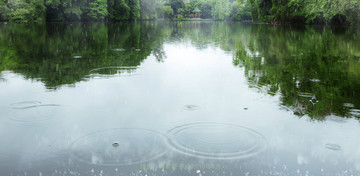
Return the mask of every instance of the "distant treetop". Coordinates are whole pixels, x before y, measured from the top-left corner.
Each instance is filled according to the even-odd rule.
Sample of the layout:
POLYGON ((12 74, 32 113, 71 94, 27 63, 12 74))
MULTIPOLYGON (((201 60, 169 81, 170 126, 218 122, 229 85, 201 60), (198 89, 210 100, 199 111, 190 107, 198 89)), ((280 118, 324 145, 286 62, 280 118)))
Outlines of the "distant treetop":
POLYGON ((192 12, 196 12, 197 13, 202 12, 197 6, 192 12))

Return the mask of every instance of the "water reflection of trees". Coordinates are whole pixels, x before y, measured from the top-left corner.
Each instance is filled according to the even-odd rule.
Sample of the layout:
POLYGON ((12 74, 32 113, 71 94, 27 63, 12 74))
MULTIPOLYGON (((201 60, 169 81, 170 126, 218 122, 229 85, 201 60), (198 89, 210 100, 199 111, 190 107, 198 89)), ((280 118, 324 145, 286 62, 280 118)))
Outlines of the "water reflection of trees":
POLYGON ((271 95, 280 94, 282 106, 292 110, 298 116, 308 115, 313 118, 322 119, 329 115, 334 114, 344 117, 360 117, 360 90, 360 45, 359 41, 360 33, 354 29, 336 29, 320 27, 279 27, 259 25, 246 25, 239 23, 209 22, 185 22, 165 23, 148 22, 144 23, 119 23, 99 24, 87 23, 34 25, 12 24, 0 26, 0 70, 10 70, 21 74, 30 79, 40 79, 47 88, 57 88, 66 84, 72 84, 84 80, 91 70, 104 67, 111 67, 106 74, 114 74, 119 66, 135 68, 152 53, 160 63, 165 61, 166 54, 163 48, 164 42, 186 42, 200 50, 212 47, 218 47, 225 51, 233 51, 234 55, 233 64, 244 68, 249 86, 265 92, 271 95), (310 101, 313 96, 318 100, 314 105, 310 101))
POLYGON ((230 26, 228 23, 220 22, 199 22, 193 21, 195 22, 175 22, 174 25, 173 32, 171 36, 172 41, 175 42, 181 41, 182 42, 190 42, 192 46, 196 47, 198 49, 205 49, 209 47, 218 47, 226 51, 230 51, 233 45, 231 37, 230 38, 231 32, 230 26))
POLYGON ((253 26, 242 33, 241 41, 237 41, 235 56, 233 61, 235 65, 243 66, 250 85, 273 95, 279 91, 281 94, 281 104, 290 109, 298 116, 308 115, 313 118, 321 120, 327 116, 333 114, 344 117, 355 117, 360 118, 359 114, 359 110, 355 108, 360 106, 360 93, 359 89, 360 85, 360 44, 356 39, 360 37, 358 32, 350 29, 346 30, 338 29, 309 27, 303 28, 279 27, 257 26, 253 26), (309 100, 316 98, 318 102, 313 103, 309 100))
POLYGON ((55 89, 64 84, 73 84, 84 79, 88 75, 90 70, 101 67, 122 66, 138 66, 148 56, 155 50, 157 54, 153 54, 160 60, 163 60, 165 56, 161 48, 167 28, 156 27, 163 24, 143 23, 113 23, 109 24, 89 23, 66 24, 52 23, 47 25, 13 24, 4 25, 0 27, 0 39, 1 47, 0 52, 1 56, 0 71, 5 70, 10 70, 23 75, 28 79, 39 79, 44 83, 47 88, 55 89))

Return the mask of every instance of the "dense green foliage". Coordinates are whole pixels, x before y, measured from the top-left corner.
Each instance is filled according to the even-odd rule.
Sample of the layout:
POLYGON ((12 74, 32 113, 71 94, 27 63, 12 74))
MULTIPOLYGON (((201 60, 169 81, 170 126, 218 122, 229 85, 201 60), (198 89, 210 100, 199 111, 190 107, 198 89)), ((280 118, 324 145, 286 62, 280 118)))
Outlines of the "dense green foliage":
POLYGON ((173 17, 174 13, 172 8, 170 7, 172 6, 164 6, 161 8, 160 17, 165 18, 171 19, 173 17))
POLYGON ((134 21, 140 19, 155 19, 159 17, 163 18, 166 17, 168 18, 171 13, 165 3, 167 3, 160 0, 0 0, 0 21, 32 22, 40 22, 46 20, 77 21, 81 20, 84 21, 100 21, 109 20, 116 21, 125 20, 134 21))
POLYGON ((107 1, 105 0, 94 0, 93 2, 89 3, 88 12, 85 14, 95 20, 100 20, 104 19, 107 15, 108 11, 107 10, 107 1))
POLYGON ((184 1, 182 0, 169 0, 169 3, 173 10, 175 14, 179 13, 179 9, 182 8, 184 8, 184 1))
POLYGON ((314 23, 327 24, 331 23, 336 24, 340 23, 341 24, 347 23, 358 24, 360 17, 360 1, 356 0, 249 0, 252 6, 252 15, 254 19, 266 22, 279 23, 287 22, 298 23, 314 23))
POLYGON ((98 21, 109 20, 117 21, 122 20, 128 20, 132 21, 139 20, 154 20, 160 18, 171 18, 175 15, 179 17, 191 18, 194 9, 197 8, 201 10, 201 18, 220 20, 251 20, 257 22, 276 23, 327 24, 351 24, 355 25, 360 23, 360 0, 191 0, 185 3, 184 0, 0 0, 0 20, 5 21, 11 21, 26 22, 35 21, 40 22, 46 20, 63 20, 67 21, 88 20, 98 21))
MULTIPOLYGON (((175 12, 179 12, 183 17, 190 17, 192 12, 197 6, 202 12, 202 18, 209 18, 217 20, 250 20, 262 22, 279 23, 284 23, 288 22, 293 23, 337 24, 359 24, 360 20, 360 1, 356 0, 234 0, 191 0, 190 3, 186 3, 182 8, 173 8, 175 12)), ((180 0, 171 0, 177 2, 180 0)))
POLYGON ((108 5, 109 12, 109 16, 110 20, 116 20, 114 21, 123 20, 134 20, 139 19, 140 15, 140 4, 139 0, 108 0, 109 7, 108 5))
POLYGON ((0 0, 0 19, 2 20, 17 21, 23 22, 38 21, 38 22, 43 20, 44 18, 46 9, 42 0, 34 0, 30 1, 20 0, 0 0))
POLYGON ((246 3, 246 0, 245 2, 240 0, 237 0, 233 2, 231 6, 231 14, 230 18, 234 20, 252 20, 251 5, 250 3, 246 3))

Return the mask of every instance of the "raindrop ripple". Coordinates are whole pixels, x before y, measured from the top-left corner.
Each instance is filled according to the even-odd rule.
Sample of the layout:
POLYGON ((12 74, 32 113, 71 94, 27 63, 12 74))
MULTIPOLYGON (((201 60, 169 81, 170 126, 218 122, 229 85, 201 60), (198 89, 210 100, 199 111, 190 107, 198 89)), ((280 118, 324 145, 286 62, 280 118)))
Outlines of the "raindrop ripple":
POLYGON ((302 97, 306 97, 311 98, 315 95, 314 94, 305 92, 300 93, 298 95, 302 97))
POLYGON ((199 106, 195 105, 185 105, 184 108, 185 110, 190 111, 198 110, 199 108, 199 106))
POLYGON ((138 164, 159 158, 169 151, 166 142, 166 137, 163 135, 154 131, 144 129, 128 128, 118 128, 116 129, 112 129, 91 133, 80 138, 75 141, 74 142, 71 147, 71 152, 73 157, 81 161, 89 164, 105 166, 110 166, 129 165, 138 164), (114 141, 118 141, 115 144, 114 141))
POLYGON ((53 119, 59 116, 57 115, 61 113, 61 105, 57 104, 43 104, 39 101, 23 101, 25 102, 20 102, 9 105, 15 110, 8 115, 10 120, 18 122, 28 123, 44 121, 53 119))
POLYGON ((9 105, 13 108, 11 109, 25 109, 38 106, 42 104, 40 101, 24 101, 23 102, 19 102, 9 105))
POLYGON ((252 129, 238 125, 219 123, 193 123, 175 127, 168 132, 169 144, 175 150, 181 153, 192 156, 211 159, 243 159, 255 156, 263 151, 267 148, 267 143, 265 137, 258 132, 252 129))
POLYGON ((140 68, 139 67, 131 66, 113 66, 111 67, 106 67, 96 68, 89 71, 90 75, 89 73, 88 77, 93 78, 97 77, 104 78, 120 76, 134 76, 139 75, 135 73, 136 69, 140 68))
POLYGON ((337 150, 341 150, 341 146, 337 145, 338 144, 327 143, 325 146, 327 149, 337 151, 337 150))

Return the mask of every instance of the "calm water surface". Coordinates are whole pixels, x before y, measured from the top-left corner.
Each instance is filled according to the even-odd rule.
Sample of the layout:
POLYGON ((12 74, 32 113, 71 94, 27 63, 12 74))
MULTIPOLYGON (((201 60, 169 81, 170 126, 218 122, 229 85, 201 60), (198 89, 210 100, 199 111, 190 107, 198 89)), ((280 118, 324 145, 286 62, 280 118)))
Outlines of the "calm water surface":
POLYGON ((170 175, 174 176, 227 175, 360 175, 360 34, 358 29, 342 29, 318 26, 310 27, 247 25, 239 23, 205 22, 151 23, 97 23, 69 24, 51 23, 44 25, 0 24, 0 175, 87 175, 91 176, 136 175, 170 175))

